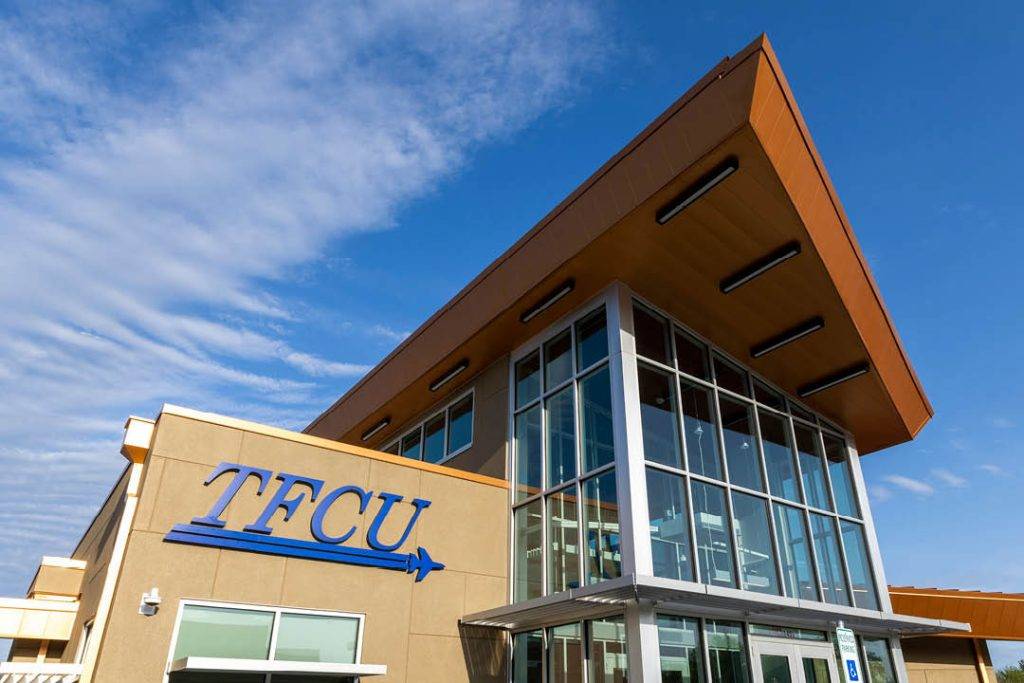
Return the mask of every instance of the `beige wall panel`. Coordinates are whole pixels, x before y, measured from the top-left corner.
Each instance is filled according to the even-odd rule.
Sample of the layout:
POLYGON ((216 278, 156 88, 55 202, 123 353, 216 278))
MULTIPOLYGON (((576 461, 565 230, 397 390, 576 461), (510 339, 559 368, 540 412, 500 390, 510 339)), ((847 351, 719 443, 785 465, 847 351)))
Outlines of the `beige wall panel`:
POLYGON ((924 637, 903 639, 901 644, 908 674, 928 683, 975 683, 979 681, 972 642, 969 638, 924 637))
POLYGON ((165 413, 160 416, 155 433, 150 455, 160 456, 215 466, 223 461, 237 462, 241 446, 242 434, 240 430, 190 419, 165 413))
POLYGON ((417 676, 414 680, 419 683, 505 683, 503 656, 503 646, 499 640, 494 638, 453 637, 415 634, 410 636, 408 660, 410 672, 415 669, 417 676))
POLYGON ((168 543, 164 543, 162 534, 134 531, 130 537, 107 628, 98 658, 95 679, 98 683, 121 681, 158 682, 162 680, 179 601, 184 598, 212 600, 220 550, 168 543), (148 617, 138 614, 138 607, 142 594, 159 587, 163 603, 155 615, 148 617))
POLYGON ((450 571, 443 571, 416 585, 412 594, 410 633, 441 635, 458 637, 458 620, 466 613, 464 609, 466 586, 466 574, 450 571))
POLYGON ((470 614, 502 606, 508 603, 508 596, 509 590, 507 577, 490 576, 478 574, 466 574, 466 592, 464 614, 470 614))
POLYGON ((36 593, 77 597, 80 593, 84 572, 82 568, 64 567, 41 564, 29 589, 29 594, 36 593))
POLYGON ((216 569, 216 576, 212 593, 218 600, 259 604, 280 604, 284 578, 286 558, 252 553, 221 551, 216 569))
POLYGON ((434 501, 429 514, 424 514, 419 526, 419 544, 427 548, 433 556, 452 570, 506 577, 508 568, 508 531, 507 490, 486 486, 468 486, 456 479, 425 472, 422 476, 421 497, 434 501))

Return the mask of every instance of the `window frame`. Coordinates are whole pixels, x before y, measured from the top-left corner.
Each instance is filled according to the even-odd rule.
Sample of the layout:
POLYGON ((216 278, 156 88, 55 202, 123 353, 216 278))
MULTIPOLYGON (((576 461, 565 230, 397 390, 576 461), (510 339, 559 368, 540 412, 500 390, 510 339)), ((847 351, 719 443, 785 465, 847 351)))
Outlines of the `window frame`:
POLYGON ((425 443, 425 426, 440 417, 444 420, 443 440, 445 455, 435 463, 429 463, 440 465, 472 448, 475 436, 476 403, 475 398, 475 387, 471 387, 459 393, 442 405, 429 411, 423 416, 414 420, 412 426, 402 431, 396 436, 386 441, 386 445, 378 449, 383 452, 396 454, 402 457, 401 445, 404 440, 415 433, 420 434, 419 457, 406 459, 427 462, 423 459, 425 443), (448 452, 451 419, 450 414, 452 408, 467 397, 471 397, 470 439, 467 444, 453 451, 448 452), (397 446, 397 451, 391 450, 397 446))
POLYGON ((282 614, 295 614, 355 619, 357 622, 355 656, 355 664, 361 663, 365 618, 365 613, 347 612, 245 603, 182 598, 178 601, 178 605, 164 672, 164 682, 168 681, 170 668, 173 663, 183 617, 187 607, 191 606, 238 610, 266 612, 274 614, 268 650, 267 659, 254 661, 286 661, 276 659, 275 655, 282 614))
MULTIPOLYGON (((697 557, 696 530, 693 518, 692 481, 698 481, 725 489, 729 531, 733 538, 733 562, 737 589, 741 590, 739 549, 735 539, 735 517, 731 492, 745 493, 763 499, 768 505, 768 519, 779 587, 778 597, 787 598, 778 544, 778 534, 772 509, 775 503, 799 508, 805 521, 818 602, 825 603, 811 524, 811 513, 830 516, 838 529, 840 521, 852 522, 864 529, 869 568, 876 594, 880 593, 878 576, 867 535, 871 516, 861 503, 862 490, 853 474, 850 435, 794 399, 786 392, 636 292, 630 291, 622 304, 645 309, 645 313, 661 319, 667 326, 669 365, 636 353, 635 360, 638 372, 641 365, 676 378, 677 425, 682 453, 682 467, 678 468, 647 460, 644 452, 640 454, 645 468, 654 468, 683 478, 691 520, 690 528, 695 580, 702 585, 709 585, 702 575, 697 557), (716 479, 690 471, 681 391, 687 383, 710 392, 712 403, 711 417, 715 424, 716 446, 723 478, 716 479), (721 412, 721 397, 748 405, 764 491, 752 489, 731 482, 721 412), (760 410, 783 419, 789 440, 799 501, 792 501, 771 491, 762 439, 760 410), (802 466, 797 448, 796 429, 798 425, 813 430, 822 463, 822 473, 831 510, 809 505, 804 487, 802 466), (845 448, 844 465, 852 486, 855 506, 861 517, 852 517, 838 512, 824 441, 826 435, 838 439, 845 448), (706 380, 680 369, 677 339, 680 333, 704 347, 706 380), (744 372, 745 394, 739 394, 719 385, 715 358, 744 372), (785 409, 781 410, 758 399, 755 389, 756 382, 780 396, 785 409)), ((839 537, 838 544, 846 588, 852 599, 853 589, 845 545, 839 537)))
MULTIPOLYGON (((581 587, 588 585, 588 558, 585 541, 587 520, 584 502, 584 489, 586 482, 616 470, 617 453, 610 461, 585 472, 580 396, 580 383, 602 371, 608 372, 611 386, 612 411, 615 412, 615 379, 614 375, 612 325, 615 320, 611 309, 617 302, 607 289, 547 326, 513 351, 508 358, 508 440, 509 504, 510 518, 514 520, 516 512, 537 501, 541 501, 541 593, 539 597, 559 594, 549 590, 549 525, 548 498, 561 493, 571 492, 576 500, 578 578, 581 587), (572 390, 576 471, 573 477, 553 485, 549 485, 547 429, 548 420, 547 401, 568 388, 572 390), (541 465, 539 491, 517 499, 518 455, 516 445, 516 417, 538 407, 540 414, 540 431, 541 465), (579 367, 578 325, 597 313, 603 313, 607 353, 601 358, 585 367, 579 367), (548 388, 546 381, 546 347, 566 332, 570 332, 571 375, 566 379, 548 388), (516 394, 516 364, 534 354, 538 354, 539 391, 537 395, 519 405, 516 394)), ((509 588, 508 595, 511 604, 516 603, 516 531, 514 521, 510 526, 509 588)), ((618 505, 622 506, 623 492, 616 486, 618 505)), ((619 537, 621 553, 624 532, 620 521, 619 537)), ((617 429, 612 415, 613 430, 617 429)))

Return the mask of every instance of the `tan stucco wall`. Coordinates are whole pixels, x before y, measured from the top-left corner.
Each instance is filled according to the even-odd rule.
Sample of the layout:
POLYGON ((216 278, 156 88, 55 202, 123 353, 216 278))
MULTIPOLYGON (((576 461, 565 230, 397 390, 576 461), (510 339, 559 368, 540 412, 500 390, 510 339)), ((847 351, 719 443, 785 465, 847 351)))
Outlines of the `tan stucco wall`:
MULTIPOLYGON (((507 488, 433 472, 413 464, 398 464, 166 413, 159 420, 144 475, 140 501, 96 669, 96 681, 161 681, 181 598, 250 603, 366 613, 362 662, 388 665, 388 675, 375 681, 504 681, 504 644, 489 637, 459 631, 458 619, 464 614, 505 604, 507 591, 508 539, 507 488), (413 576, 393 571, 168 543, 162 539, 172 526, 206 514, 234 475, 224 475, 208 488, 201 483, 222 460, 324 479, 324 492, 345 484, 431 500, 401 551, 408 552, 422 546, 447 567, 415 584, 413 576), (140 595, 157 586, 164 602, 154 617, 138 615, 140 595)), ((228 529, 239 530, 256 519, 279 484, 272 481, 262 497, 256 498, 256 479, 249 479, 224 515, 228 529)), ((325 525, 336 532, 355 524, 359 529, 348 544, 365 546, 365 531, 381 503, 376 497, 360 518, 354 497, 333 507, 325 525)), ((313 508, 307 501, 286 524, 280 510, 271 522, 275 535, 310 540, 309 523, 313 508)), ((380 537, 394 540, 408 520, 413 507, 405 502, 396 507, 380 537)))
POLYGON ((473 438, 471 447, 445 463, 447 466, 498 478, 506 478, 506 447, 508 427, 508 383, 509 375, 508 356, 505 355, 453 391, 443 400, 415 419, 390 430, 387 435, 379 439, 378 447, 384 447, 450 402, 454 398, 472 389, 474 394, 473 438))
POLYGON ((95 617, 115 540, 118 526, 121 520, 129 472, 126 468, 96 516, 86 531, 72 555, 73 559, 85 561, 86 566, 81 583, 81 593, 80 604, 71 636, 63 655, 63 661, 71 662, 77 654, 83 626, 95 617))
MULTIPOLYGON (((976 664, 976 659, 971 638, 936 637, 904 638, 901 645, 910 683, 976 683, 980 680, 976 664)), ((988 683, 996 683, 996 678, 985 641, 979 641, 983 658, 988 674, 988 683)))

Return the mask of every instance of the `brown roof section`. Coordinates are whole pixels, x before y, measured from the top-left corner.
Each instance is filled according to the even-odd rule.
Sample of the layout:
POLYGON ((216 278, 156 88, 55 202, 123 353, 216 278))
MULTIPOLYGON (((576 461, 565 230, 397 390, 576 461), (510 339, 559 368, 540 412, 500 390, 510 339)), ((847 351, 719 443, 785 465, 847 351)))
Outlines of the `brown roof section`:
MULTIPOLYGON (((443 398, 428 391, 428 384, 463 357, 470 360, 470 375, 533 336, 611 282, 622 281, 793 395, 799 387, 857 363, 869 362, 872 372, 806 399, 810 405, 853 432, 862 454, 912 439, 933 413, 902 346, 873 278, 772 49, 764 35, 731 58, 727 57, 401 344, 305 431, 329 438, 359 443, 362 432, 388 415, 393 429, 443 398), (654 221, 659 209, 728 156, 738 157, 740 170, 663 226, 654 221), (792 240, 801 243, 802 254, 727 295, 719 291, 719 280, 792 240), (749 348, 815 315, 825 318, 825 329, 760 358, 752 359, 749 348), (576 280, 574 292, 525 325, 518 315, 568 276, 576 280)), ((391 439, 394 431, 384 430, 376 439, 391 439)))
POLYGON ((951 632, 942 635, 946 637, 964 637, 994 640, 1024 640, 1024 594, 899 586, 889 586, 894 613, 971 623, 970 633, 951 632))

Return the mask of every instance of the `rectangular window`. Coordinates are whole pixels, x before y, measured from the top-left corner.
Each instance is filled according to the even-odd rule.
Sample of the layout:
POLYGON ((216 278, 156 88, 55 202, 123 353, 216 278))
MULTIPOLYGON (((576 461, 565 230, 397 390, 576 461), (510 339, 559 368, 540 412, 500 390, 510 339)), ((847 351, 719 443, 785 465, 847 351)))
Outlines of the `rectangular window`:
POLYGON ((654 576, 689 581, 695 580, 691 555, 689 517, 687 511, 685 481, 683 477, 647 467, 646 477, 654 576))
POLYGON ((515 369, 515 404, 517 409, 523 407, 540 396, 540 352, 534 352, 516 364, 515 369))
POLYGON ((623 617, 609 617, 588 622, 588 683, 626 683, 628 677, 626 629, 623 617))
POLYGON ((514 443, 516 463, 516 499, 521 500, 539 492, 541 488, 542 467, 541 440, 541 409, 538 405, 515 417, 515 426, 514 443))
POLYGON ((516 510, 514 519, 515 529, 515 580, 513 588, 514 600, 521 601, 542 596, 542 501, 536 500, 516 510))
POLYGON ((823 438, 828 469, 837 510, 840 514, 852 517, 860 517, 848 462, 846 445, 842 440, 828 434, 824 434, 823 438))
POLYGON ((854 604, 858 607, 875 610, 879 608, 878 599, 865 540, 864 529, 862 525, 840 519, 843 546, 846 554, 847 566, 852 587, 854 604))
POLYGON ((547 575, 548 593, 559 592, 580 586, 579 571, 579 526, 577 512, 577 500, 575 494, 575 485, 567 489, 549 496, 547 500, 548 508, 548 536, 547 575))
POLYGON ((731 484, 763 492, 764 487, 758 450, 755 441, 751 405, 721 396, 719 402, 724 439, 725 454, 731 484))
POLYGON ((658 614, 657 619, 661 677, 662 683, 703 683, 704 677, 701 649, 699 638, 699 621, 691 618, 658 614))
POLYGON ((714 421, 711 392, 707 389, 682 381, 680 399, 683 415, 683 426, 687 463, 690 471, 703 476, 721 480, 722 472, 718 454, 717 429, 714 421))
POLYGON ((633 305, 633 321, 634 335, 637 355, 668 366, 671 362, 669 355, 668 326, 664 319, 643 307, 633 305))
POLYGON ((707 620, 705 628, 711 671, 711 683, 747 683, 751 680, 747 659, 743 624, 734 622, 707 620))
POLYGON ((610 463, 614 460, 614 453, 610 374, 609 368, 606 364, 600 369, 586 376, 579 381, 581 439, 583 450, 583 459, 584 473, 610 463))
POLYGON ((746 396, 750 395, 747 380, 747 373, 731 363, 715 355, 713 363, 714 367, 716 384, 720 387, 734 393, 746 396))
POLYGON ((566 330, 544 345, 544 357, 545 391, 549 391, 573 377, 572 354, 572 340, 570 331, 566 330))
POLYGON ((183 608, 174 652, 173 660, 189 657, 211 657, 266 660, 269 656, 270 641, 274 620, 274 612, 187 604, 183 608))
POLYGON ((196 657, 351 664, 358 662, 362 620, 361 616, 270 608, 253 608, 185 603, 182 608, 171 661, 192 657, 196 657), (272 633, 275 646, 271 653, 272 633))
POLYGON ((577 366, 577 371, 584 371, 608 356, 608 339, 605 312, 603 308, 589 315, 576 324, 577 366))
POLYGON ((512 683, 543 683, 543 635, 541 630, 519 633, 513 635, 512 668, 512 683))
POLYGON ((473 403, 473 396, 467 396, 457 402, 448 409, 448 456, 470 445, 472 441, 473 403))
POLYGON ((769 483, 769 489, 772 495, 784 498, 797 503, 801 502, 793 451, 791 447, 788 419, 760 409, 758 414, 766 467, 769 483))
POLYGON ((756 378, 753 382, 754 394, 755 400, 762 404, 780 411, 785 411, 785 402, 782 396, 777 392, 756 378))
POLYGON ((583 647, 581 633, 581 623, 572 623, 548 629, 548 683, 580 683, 583 679, 583 647))
POLYGON ((864 637, 862 641, 862 646, 870 683, 898 683, 888 643, 884 638, 870 638, 864 637))
POLYGON ((445 416, 443 413, 425 422, 424 428, 423 459, 425 462, 436 463, 444 458, 445 450, 445 416))
POLYGON ((732 495, 734 520, 734 530, 740 564, 739 569, 740 587, 745 590, 778 595, 779 587, 766 503, 763 499, 734 491, 732 495))
POLYGON ((796 422, 794 428, 804 490, 808 505, 824 510, 832 510, 827 488, 823 461, 817 431, 796 422))
POLYGON ((812 534, 822 594, 825 601, 829 603, 849 606, 850 602, 847 593, 845 579, 838 542, 836 528, 836 520, 831 517, 811 512, 810 517, 812 534))
POLYGON ((677 468, 683 467, 675 397, 675 378, 641 363, 638 367, 642 435, 645 459, 677 468))
POLYGON ((805 520, 803 511, 786 505, 773 504, 775 514, 777 541, 779 549, 783 576, 783 583, 788 597, 817 601, 819 597, 814 578, 805 520))
POLYGON ((576 475, 575 411, 574 400, 574 388, 570 385, 545 400, 546 417, 548 474, 547 483, 549 487, 574 479, 576 475))
POLYGON ((676 330, 674 335, 675 341, 677 369, 682 372, 705 381, 710 381, 710 374, 708 370, 708 355, 706 346, 686 333, 676 330))
POLYGON ((587 568, 586 573, 586 584, 592 584, 604 580, 618 578, 621 574, 621 556, 617 493, 614 469, 584 481, 583 487, 583 501, 585 540, 587 568))
POLYGON ((696 545, 701 581, 708 584, 735 587, 735 580, 733 572, 733 553, 731 533, 729 529, 724 490, 717 486, 713 486, 702 482, 692 481, 692 500, 696 533, 696 545))
POLYGON ((402 438, 401 455, 407 458, 419 460, 421 456, 421 436, 419 428, 402 438))
POLYGON ((359 620, 355 618, 341 618, 327 615, 294 613, 281 613, 276 641, 275 658, 279 660, 312 662, 355 663, 357 654, 356 649, 358 636, 359 620))

